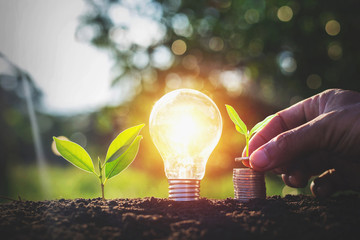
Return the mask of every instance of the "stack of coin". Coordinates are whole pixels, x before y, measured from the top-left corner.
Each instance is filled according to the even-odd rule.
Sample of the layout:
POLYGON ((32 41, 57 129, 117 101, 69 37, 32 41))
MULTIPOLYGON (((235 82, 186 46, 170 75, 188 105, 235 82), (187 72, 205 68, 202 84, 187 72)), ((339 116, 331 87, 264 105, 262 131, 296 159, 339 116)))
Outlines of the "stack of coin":
MULTIPOLYGON (((234 168, 233 171, 234 194, 234 198, 240 201, 247 201, 251 199, 258 198, 266 198, 266 192, 265 181, 263 172, 258 172, 246 167, 247 168, 234 168)), ((236 161, 240 161, 237 158, 236 161)))

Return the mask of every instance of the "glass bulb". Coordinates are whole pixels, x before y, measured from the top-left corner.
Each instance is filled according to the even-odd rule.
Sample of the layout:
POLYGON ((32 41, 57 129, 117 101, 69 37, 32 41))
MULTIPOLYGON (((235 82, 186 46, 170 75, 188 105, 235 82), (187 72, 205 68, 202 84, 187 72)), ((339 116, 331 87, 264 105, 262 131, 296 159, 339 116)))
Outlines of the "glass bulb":
POLYGON ((166 176, 169 180, 169 199, 182 201, 195 200, 199 199, 199 192, 200 180, 204 177, 206 164, 209 157, 219 140, 222 132, 222 120, 219 110, 214 102, 206 95, 198 91, 190 89, 179 89, 166 94, 161 99, 156 102, 151 113, 149 122, 150 135, 155 145, 163 158, 166 176))

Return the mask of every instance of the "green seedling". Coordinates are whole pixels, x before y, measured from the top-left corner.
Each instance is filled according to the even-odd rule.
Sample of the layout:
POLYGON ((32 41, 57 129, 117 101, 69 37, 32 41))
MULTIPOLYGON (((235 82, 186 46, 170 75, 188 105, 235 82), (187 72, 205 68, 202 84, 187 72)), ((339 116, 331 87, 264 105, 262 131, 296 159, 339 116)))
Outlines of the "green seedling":
POLYGON ((235 125, 235 127, 237 131, 245 136, 246 148, 246 157, 249 157, 249 142, 252 136, 266 126, 267 122, 268 124, 272 118, 275 117, 275 114, 271 115, 267 117, 262 121, 258 123, 249 131, 247 127, 243 121, 241 119, 238 114, 232 106, 226 104, 226 108, 229 116, 232 121, 235 125))
POLYGON ((144 126, 144 123, 127 129, 122 132, 113 140, 108 149, 104 162, 102 162, 98 156, 98 173, 96 172, 91 158, 84 148, 73 142, 65 140, 61 140, 53 136, 58 151, 62 157, 75 166, 87 172, 95 174, 100 181, 102 194, 102 199, 105 200, 104 191, 104 186, 108 180, 117 175, 127 168, 133 161, 137 155, 142 137, 139 133, 144 126))

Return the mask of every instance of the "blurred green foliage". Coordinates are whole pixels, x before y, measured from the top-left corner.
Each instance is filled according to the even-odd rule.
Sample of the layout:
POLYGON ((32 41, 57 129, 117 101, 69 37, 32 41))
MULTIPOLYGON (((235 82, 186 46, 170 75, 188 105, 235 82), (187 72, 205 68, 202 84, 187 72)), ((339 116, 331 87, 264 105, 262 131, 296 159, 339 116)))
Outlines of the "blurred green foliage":
MULTIPOLYGON (((34 200, 68 198, 96 198, 101 196, 101 189, 97 179, 90 175, 86 174, 72 167, 61 167, 53 166, 48 168, 50 178, 49 182, 51 193, 44 193, 39 182, 38 169, 35 165, 17 165, 8 170, 12 173, 9 181, 11 193, 8 195, 16 199, 18 195, 23 199, 34 200)), ((145 172, 141 172, 131 167, 118 177, 110 180, 107 184, 105 192, 107 198, 129 198, 150 196, 167 197, 167 183, 166 179, 159 179, 152 176, 145 172)))
POLYGON ((360 49, 360 18, 358 11, 360 5, 358 1, 339 2, 334 0, 304 1, 269 0, 203 0, 199 1, 181 0, 106 0, 100 1, 86 0, 89 9, 83 16, 77 32, 78 39, 92 44, 96 47, 106 49, 114 61, 114 85, 121 81, 124 87, 129 81, 133 81, 133 95, 138 94, 143 91, 163 91, 164 86, 169 89, 189 86, 209 91, 220 90, 235 97, 242 94, 254 96, 266 101, 283 107, 328 88, 337 87, 358 90, 360 86, 358 79, 360 68, 360 57, 358 53, 360 49))
MULTIPOLYGON (((101 194, 101 190, 96 179, 90 175, 84 174, 80 171, 72 167, 59 167, 53 166, 48 169, 50 178, 48 181, 52 191, 46 194, 42 191, 38 176, 38 169, 36 165, 15 165, 10 168, 10 192, 7 196, 17 200, 19 195, 24 200, 38 200, 49 199, 72 198, 98 198, 101 194)), ((109 181, 105 192, 107 199, 120 198, 134 198, 151 197, 166 198, 168 195, 168 186, 167 179, 154 176, 147 172, 139 170, 133 167, 131 167, 118 177, 109 181)), ((221 177, 213 178, 205 176, 201 184, 201 197, 217 199, 233 198, 232 174, 227 174, 221 177)), ((298 190, 284 186, 280 179, 271 174, 267 174, 266 178, 267 196, 280 195, 304 193, 309 195, 309 191, 305 189, 298 190)), ((6 200, 0 199, 0 203, 6 200)))

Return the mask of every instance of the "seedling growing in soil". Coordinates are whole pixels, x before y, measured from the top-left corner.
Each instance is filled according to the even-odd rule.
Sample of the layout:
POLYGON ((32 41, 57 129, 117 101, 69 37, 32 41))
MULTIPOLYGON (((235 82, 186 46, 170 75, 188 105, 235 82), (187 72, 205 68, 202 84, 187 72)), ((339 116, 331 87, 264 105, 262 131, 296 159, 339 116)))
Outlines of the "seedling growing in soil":
POLYGON ((96 172, 91 158, 84 148, 73 142, 65 140, 61 140, 55 137, 53 137, 56 144, 56 147, 61 156, 75 166, 87 172, 95 174, 99 178, 101 186, 103 200, 105 199, 104 194, 104 186, 108 180, 117 175, 128 167, 136 157, 142 137, 139 133, 144 126, 144 123, 127 129, 122 132, 113 140, 108 149, 105 160, 103 164, 98 156, 98 173, 96 172))
POLYGON ((250 131, 248 130, 246 125, 245 124, 241 119, 233 107, 229 105, 226 105, 226 107, 228 114, 230 118, 233 122, 237 131, 245 136, 246 148, 246 157, 249 157, 249 142, 252 136, 266 126, 267 122, 268 124, 272 118, 275 117, 275 114, 271 115, 267 117, 262 121, 256 124, 250 131))

